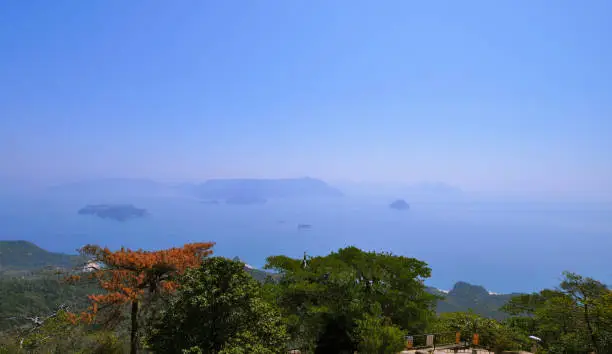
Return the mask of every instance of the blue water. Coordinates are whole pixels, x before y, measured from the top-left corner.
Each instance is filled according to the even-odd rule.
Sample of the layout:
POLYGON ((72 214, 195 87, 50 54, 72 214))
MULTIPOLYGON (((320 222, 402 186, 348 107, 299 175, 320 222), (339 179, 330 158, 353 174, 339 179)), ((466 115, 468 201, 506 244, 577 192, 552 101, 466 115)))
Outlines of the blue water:
MULTIPOLYGON (((612 284, 612 204, 494 203, 416 203, 406 212, 389 210, 387 200, 345 198, 333 201, 270 202, 266 205, 252 206, 205 205, 193 200, 174 198, 144 198, 128 200, 135 205, 149 210, 149 218, 120 222, 78 215, 76 211, 92 200, 42 197, 0 200, 0 239, 25 239, 51 251, 72 253, 83 244, 94 243, 114 248, 122 246, 133 248, 158 249, 196 241, 215 241, 215 254, 232 257, 237 256, 255 266, 263 266, 266 256, 282 254, 300 258, 305 251, 313 255, 325 254, 349 244, 370 250, 387 251, 424 260, 432 267, 432 278, 426 282, 430 285, 446 289, 461 280, 481 285, 494 292, 529 291, 558 285, 563 270, 574 271, 612 284), (301 223, 313 224, 311 231, 297 231, 297 225, 301 223)), ((126 202, 97 200, 93 202, 126 202)))

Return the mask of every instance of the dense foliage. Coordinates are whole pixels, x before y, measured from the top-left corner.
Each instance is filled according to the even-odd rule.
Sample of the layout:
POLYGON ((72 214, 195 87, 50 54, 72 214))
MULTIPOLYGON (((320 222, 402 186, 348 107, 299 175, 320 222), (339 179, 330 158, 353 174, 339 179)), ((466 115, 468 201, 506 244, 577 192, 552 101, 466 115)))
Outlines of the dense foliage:
POLYGON ((357 344, 357 350, 359 353, 378 354, 396 353, 402 350, 405 346, 405 334, 399 326, 392 324, 388 317, 384 317, 379 306, 375 305, 372 309, 372 313, 366 313, 362 319, 356 320, 355 337, 357 344))
MULTIPOLYGON (((539 336, 538 353, 580 354, 594 352, 600 354, 612 352, 612 292, 607 286, 593 279, 567 273, 558 288, 511 297, 491 295, 484 288, 460 283, 447 295, 422 285, 431 272, 426 264, 418 260, 385 253, 365 252, 353 247, 344 248, 325 256, 295 259, 284 256, 268 257, 266 268, 276 270, 273 274, 247 267, 242 262, 217 257, 209 258, 211 243, 152 252, 123 250, 113 251, 91 245, 83 252, 98 265, 93 272, 80 272, 79 282, 66 284, 64 272, 37 270, 24 259, 14 261, 24 266, 23 271, 11 263, 11 274, 0 275, 0 353, 126 353, 142 347, 160 353, 285 353, 290 349, 300 349, 302 353, 397 353, 404 347, 404 335, 435 333, 447 335, 450 344, 458 331, 462 342, 472 342, 474 333, 478 333, 478 345, 499 353, 503 350, 530 350, 535 343, 529 336, 539 336), (435 314, 435 305, 441 301, 436 295, 446 296, 447 310, 469 308, 474 310, 435 314), (77 313, 82 310, 85 321, 75 321, 77 313), (506 301, 503 317, 496 307, 506 301)), ((59 260, 59 265, 74 264, 74 258, 45 257, 45 262, 32 261, 37 265, 54 267, 53 260, 59 260)), ((11 249, 29 252, 30 244, 25 243, 11 249)))
MULTIPOLYGON (((176 278, 188 269, 200 266, 206 256, 210 255, 213 243, 191 243, 182 247, 156 251, 131 250, 122 248, 118 251, 114 251, 94 245, 87 245, 81 249, 81 253, 89 257, 93 265, 91 270, 86 278, 96 280, 105 293, 88 295, 92 303, 87 312, 81 312, 81 320, 91 323, 101 306, 113 307, 116 311, 126 304, 130 304, 130 323, 131 353, 135 354, 139 346, 139 323, 140 305, 145 304, 152 305, 157 299, 157 295, 174 291, 180 286, 176 278)), ((77 316, 70 313, 69 317, 75 324, 77 316)), ((73 275, 71 279, 80 280, 83 276, 73 275)))
POLYGON ((541 346, 546 353, 584 353, 588 352, 605 353, 612 353, 612 291, 605 285, 591 278, 585 277, 571 273, 565 273, 565 278, 556 290, 544 290, 538 293, 519 296, 512 299, 504 308, 508 312, 514 316, 507 321, 510 327, 521 331, 526 334, 534 335, 542 339, 541 346))
POLYGON ((435 297, 424 290, 423 279, 430 276, 430 270, 425 263, 414 259, 385 253, 365 252, 353 247, 348 247, 323 257, 304 257, 304 259, 294 259, 284 256, 269 257, 266 268, 275 270, 283 274, 279 283, 269 283, 267 287, 272 299, 280 306, 287 321, 293 347, 304 350, 317 352, 352 353, 358 348, 358 340, 355 334, 359 320, 364 320, 366 315, 371 314, 374 307, 381 309, 379 317, 405 331, 423 331, 433 314, 432 309, 435 297))
POLYGON ((529 346, 529 341, 526 335, 496 320, 480 316, 472 312, 443 313, 430 324, 428 332, 435 333, 451 333, 460 332, 460 339, 464 342, 473 342, 473 335, 478 333, 478 345, 482 347, 490 349, 497 352, 504 350, 517 350, 524 349, 529 346))
POLYGON ((27 325, 32 322, 26 318, 54 312, 61 304, 70 304, 74 310, 85 309, 88 303, 87 295, 97 288, 85 284, 69 285, 64 282, 61 274, 49 271, 42 271, 29 276, 19 277, 0 277, 0 331, 27 325))
POLYGON ((40 322, 29 327, 22 327, 4 336, 0 334, 0 354, 29 353, 79 353, 102 354, 115 354, 126 353, 129 349, 129 343, 125 335, 115 330, 109 330, 105 328, 80 325, 75 325, 71 323, 67 312, 62 309, 40 319, 40 322))
POLYGON ((180 353, 185 349, 197 350, 202 353, 275 353, 284 352, 287 336, 278 308, 262 299, 260 284, 245 272, 241 263, 217 257, 205 260, 201 267, 187 271, 181 279, 181 287, 165 308, 161 317, 152 327, 149 336, 150 347, 160 353, 180 353))

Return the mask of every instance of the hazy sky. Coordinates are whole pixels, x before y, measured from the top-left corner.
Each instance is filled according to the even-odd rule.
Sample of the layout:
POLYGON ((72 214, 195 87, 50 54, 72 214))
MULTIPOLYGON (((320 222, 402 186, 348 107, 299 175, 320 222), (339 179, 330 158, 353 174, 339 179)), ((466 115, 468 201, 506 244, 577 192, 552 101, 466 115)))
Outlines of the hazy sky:
POLYGON ((17 180, 36 179, 55 180, 100 177, 149 177, 163 179, 225 177, 274 177, 311 176, 330 180, 343 179, 381 181, 445 181, 470 190, 553 191, 612 190, 612 2, 607 0, 573 1, 396 1, 292 0, 154 1, 118 0, 30 1, 8 0, 0 3, 0 178, 17 180))

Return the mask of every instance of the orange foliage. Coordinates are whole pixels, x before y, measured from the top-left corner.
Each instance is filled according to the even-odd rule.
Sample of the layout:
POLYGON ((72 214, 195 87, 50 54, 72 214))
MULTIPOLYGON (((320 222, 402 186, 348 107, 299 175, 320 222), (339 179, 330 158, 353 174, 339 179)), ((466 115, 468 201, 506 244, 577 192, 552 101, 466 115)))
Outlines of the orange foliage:
MULTIPOLYGON (((106 290, 106 294, 93 294, 88 296, 92 303, 87 312, 78 315, 69 314, 69 320, 75 324, 80 320, 90 324, 102 305, 106 306, 119 305, 134 301, 139 301, 145 293, 151 294, 159 292, 171 292, 177 289, 178 285, 174 280, 175 276, 183 273, 188 269, 200 266, 204 258, 212 253, 211 249, 214 243, 191 243, 182 247, 156 251, 133 250, 122 248, 118 251, 114 251, 94 245, 88 245, 82 248, 81 252, 92 257, 92 261, 103 265, 100 269, 86 274, 88 278, 96 280, 102 288, 106 290)), ((82 276, 72 276, 66 279, 73 282, 80 280, 82 276)))

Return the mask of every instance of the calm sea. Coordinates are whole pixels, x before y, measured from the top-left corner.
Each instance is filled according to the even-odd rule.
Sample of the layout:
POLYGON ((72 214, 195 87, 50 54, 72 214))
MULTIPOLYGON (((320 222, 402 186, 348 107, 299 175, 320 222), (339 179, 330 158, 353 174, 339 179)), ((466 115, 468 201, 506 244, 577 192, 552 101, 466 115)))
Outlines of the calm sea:
MULTIPOLYGON (((0 239, 21 239, 31 241, 50 251, 74 253, 75 249, 87 243, 95 243, 114 248, 122 246, 147 249, 163 248, 196 241, 215 241, 215 254, 232 257, 237 256, 256 267, 263 266, 266 256, 282 254, 300 258, 305 252, 312 255, 321 255, 350 244, 368 250, 387 251, 424 260, 433 268, 432 277, 427 284, 444 289, 450 288, 457 280, 482 285, 494 292, 529 291, 557 285, 563 270, 571 270, 612 284, 612 204, 508 203, 413 203, 410 211, 397 211, 387 208, 388 200, 344 198, 340 200, 287 202, 272 201, 265 205, 249 206, 206 205, 190 199, 170 198, 142 198, 128 200, 136 206, 146 208, 151 214, 148 218, 121 222, 77 215, 77 210, 93 201, 80 198, 7 198, 0 200, 0 239), (297 230, 297 224, 312 224, 312 230, 297 230)), ((111 200, 96 202, 120 202, 111 200)))

